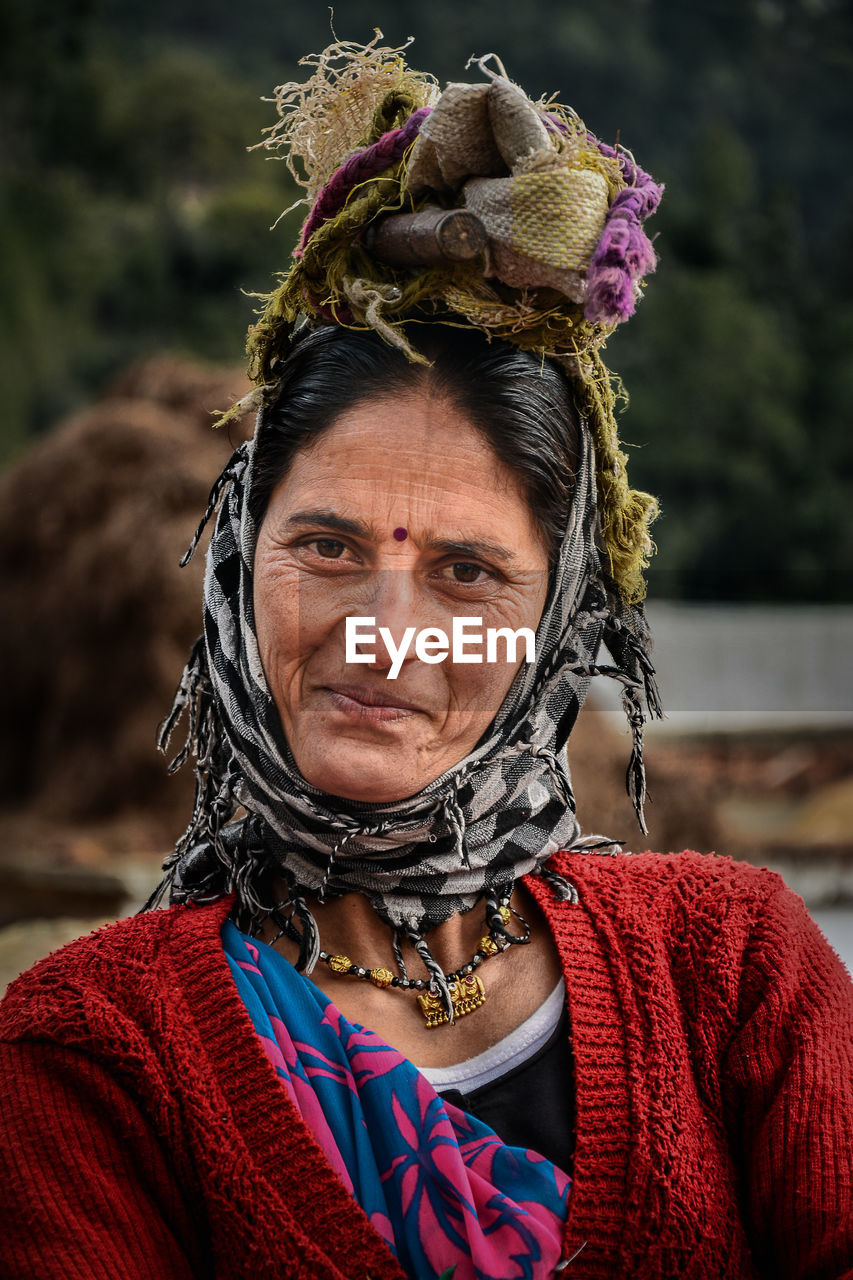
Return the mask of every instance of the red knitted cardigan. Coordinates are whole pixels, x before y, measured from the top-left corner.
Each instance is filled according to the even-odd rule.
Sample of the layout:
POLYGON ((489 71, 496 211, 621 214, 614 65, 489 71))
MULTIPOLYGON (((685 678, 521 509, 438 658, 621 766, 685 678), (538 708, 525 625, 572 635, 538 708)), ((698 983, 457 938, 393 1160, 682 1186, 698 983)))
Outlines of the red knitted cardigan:
MULTIPOLYGON (((576 1079, 576 1150, 565 1256, 584 1246, 563 1274, 573 1278, 839 1280, 853 1277, 853 984, 796 896, 773 874, 713 856, 685 855, 564 856, 556 861, 579 889, 580 905, 558 905, 542 881, 528 880, 548 919, 561 955, 567 986, 576 1079)), ((8 1280, 164 1280, 308 1277, 326 1280, 404 1280, 399 1266, 336 1176, 281 1087, 244 1011, 218 937, 231 900, 209 906, 177 908, 124 920, 65 947, 13 983, 0 1009, 0 1274, 8 1280)))

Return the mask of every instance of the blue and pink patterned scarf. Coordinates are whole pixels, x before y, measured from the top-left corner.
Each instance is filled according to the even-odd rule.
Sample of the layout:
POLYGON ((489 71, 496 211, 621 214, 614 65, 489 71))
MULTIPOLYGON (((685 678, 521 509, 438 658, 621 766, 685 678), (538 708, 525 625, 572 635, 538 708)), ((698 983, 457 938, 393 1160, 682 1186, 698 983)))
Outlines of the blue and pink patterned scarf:
POLYGON ((542 1280, 553 1275, 560 1261, 570 1186, 569 1176, 529 1149, 506 1146, 487 1125, 441 1099, 413 1064, 371 1031, 347 1021, 321 991, 272 948, 240 932, 229 920, 221 931, 226 958, 253 1025, 278 1076, 330 1164, 412 1280, 433 1280, 449 1272, 455 1280, 542 1280))

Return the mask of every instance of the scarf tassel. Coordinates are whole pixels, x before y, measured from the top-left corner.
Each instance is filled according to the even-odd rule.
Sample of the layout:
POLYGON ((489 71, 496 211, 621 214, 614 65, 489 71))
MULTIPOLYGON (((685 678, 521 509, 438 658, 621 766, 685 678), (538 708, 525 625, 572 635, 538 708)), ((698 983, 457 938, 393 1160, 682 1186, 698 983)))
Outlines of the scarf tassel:
POLYGON ((415 928, 407 927, 406 932, 408 939, 423 963, 429 976, 431 992, 439 997, 450 1024, 454 1025, 455 1017, 453 1003, 445 973, 434 957, 423 935, 415 928))
POLYGON ((551 889, 557 902, 566 902, 572 905, 577 905, 579 901, 579 894, 573 883, 559 873, 545 865, 539 871, 539 876, 551 889))
POLYGON ((602 676, 618 681, 622 686, 621 701, 632 736, 632 749, 626 773, 626 790, 632 804, 642 834, 648 835, 648 827, 645 819, 644 806, 648 797, 644 758, 644 726, 648 717, 662 718, 663 712, 659 689, 655 677, 655 671, 645 644, 616 617, 611 615, 605 624, 605 643, 614 660, 613 664, 578 664, 571 668, 573 674, 586 678, 602 676))
POLYGON ((484 896, 486 907, 486 920, 489 931, 493 938, 502 940, 504 949, 510 946, 529 942, 531 933, 529 924, 513 908, 509 908, 523 924, 526 932, 522 935, 517 935, 510 932, 501 917, 499 895, 508 898, 512 895, 513 884, 497 890, 493 889, 487 890, 484 896))
POLYGON ((299 925, 295 929, 299 946, 299 954, 296 965, 297 970, 308 975, 312 973, 319 959, 320 947, 319 930, 314 916, 303 897, 297 893, 293 893, 290 900, 299 925))
POLYGON ((459 801, 459 789, 462 779, 457 775, 454 780, 453 791, 445 800, 442 807, 444 819, 448 826, 455 836, 457 850, 463 867, 470 868, 470 862, 466 842, 466 818, 459 801))
POLYGON ((636 687, 625 686, 622 693, 622 702, 632 734, 632 750, 626 774, 626 788, 634 809, 641 831, 645 835, 649 834, 644 814, 644 804, 647 798, 646 778, 643 751, 643 728, 645 720, 636 687))
POLYGON ((184 568, 191 561, 208 523, 216 511, 221 497, 226 486, 241 475, 248 461, 248 444, 243 442, 233 453, 211 488, 205 510, 193 536, 189 546, 179 562, 179 567, 184 568))
POLYGON ((404 958, 402 952, 402 944, 404 936, 404 930, 399 926, 394 926, 392 934, 392 947, 394 958, 398 968, 399 974, 404 980, 408 980, 408 974, 404 958))

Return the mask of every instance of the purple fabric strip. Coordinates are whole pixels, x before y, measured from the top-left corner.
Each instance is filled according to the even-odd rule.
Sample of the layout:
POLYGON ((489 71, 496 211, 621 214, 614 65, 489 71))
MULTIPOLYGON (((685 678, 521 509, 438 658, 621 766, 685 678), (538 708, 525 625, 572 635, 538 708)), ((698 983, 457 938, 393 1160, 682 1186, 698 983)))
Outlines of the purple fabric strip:
POLYGON ((293 256, 300 256, 309 238, 318 227, 337 214, 344 205, 352 189, 361 183, 377 176, 398 160, 417 136, 422 123, 430 113, 430 107, 416 109, 401 128, 386 132, 373 144, 351 157, 339 167, 318 194, 303 228, 299 248, 293 256))
MULTIPOLYGON (((664 190, 624 152, 618 152, 618 159, 622 176, 628 185, 616 195, 610 207, 602 234, 587 270, 587 286, 584 313, 586 319, 594 323, 614 324, 626 320, 634 313, 636 301, 636 282, 655 269, 657 259, 651 243, 642 228, 642 222, 657 209, 664 190)), ((602 155, 613 158, 617 155, 616 149, 588 134, 588 139, 595 144, 602 155)))
MULTIPOLYGON (((664 188, 636 164, 627 153, 620 151, 587 132, 587 140, 603 155, 611 159, 617 158, 626 187, 616 195, 609 209, 601 237, 587 269, 584 318, 592 323, 615 324, 628 319, 634 313, 636 302, 636 282, 655 269, 657 259, 651 243, 640 224, 658 208, 664 188)), ((553 114, 545 113, 545 124, 555 131, 564 132, 562 122, 553 114)))
MULTIPOLYGON (((616 324, 628 319, 635 311, 638 281, 655 269, 656 257, 651 242, 643 230, 642 222, 658 208, 664 187, 658 184, 626 154, 588 133, 587 138, 605 157, 618 159, 622 176, 627 185, 613 199, 597 246, 587 269, 584 315, 591 323, 616 324)), ((293 252, 296 258, 300 257, 311 235, 343 208, 352 190, 361 183, 378 176, 399 159, 414 140, 431 109, 424 107, 415 111, 401 128, 389 131, 376 142, 348 159, 334 174, 318 195, 303 228, 299 247, 293 252)), ((551 128, 561 130, 563 125, 550 113, 544 119, 551 128)), ((345 316, 334 317, 331 313, 325 318, 346 320, 345 316)))

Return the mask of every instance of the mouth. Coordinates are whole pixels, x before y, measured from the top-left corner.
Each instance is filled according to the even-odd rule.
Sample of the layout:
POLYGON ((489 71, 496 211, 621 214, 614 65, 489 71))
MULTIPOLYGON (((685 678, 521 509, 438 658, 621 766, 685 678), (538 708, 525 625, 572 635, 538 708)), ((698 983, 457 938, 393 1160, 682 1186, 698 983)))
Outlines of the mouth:
POLYGON ((411 718, 422 709, 395 696, 361 686, 339 684, 341 685, 326 686, 325 690, 334 706, 345 715, 353 719, 380 723, 396 721, 411 718))

